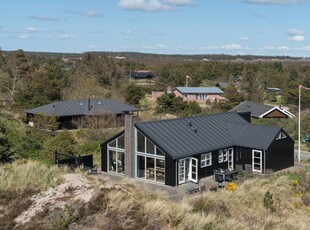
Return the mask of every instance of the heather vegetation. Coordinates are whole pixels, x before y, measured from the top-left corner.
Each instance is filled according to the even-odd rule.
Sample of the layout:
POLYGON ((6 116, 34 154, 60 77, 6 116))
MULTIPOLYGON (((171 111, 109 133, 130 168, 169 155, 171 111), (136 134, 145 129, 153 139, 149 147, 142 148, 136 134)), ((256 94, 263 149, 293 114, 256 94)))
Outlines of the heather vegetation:
MULTIPOLYGON (((308 217, 310 209, 310 166, 295 172, 282 172, 260 177, 246 175, 234 183, 228 184, 225 188, 215 191, 208 191, 200 195, 192 195, 177 202, 170 201, 164 194, 155 193, 142 188, 133 181, 126 179, 120 182, 111 182, 104 177, 87 178, 87 182, 91 184, 93 192, 89 201, 85 203, 81 200, 74 200, 75 188, 64 192, 63 197, 58 197, 59 201, 67 201, 63 209, 51 209, 48 202, 43 210, 36 213, 29 222, 18 225, 16 229, 30 229, 40 227, 46 229, 154 229, 308 229, 310 222, 308 217)), ((56 188, 64 182, 61 176, 65 174, 66 170, 31 161, 18 161, 0 167, 0 219, 2 224, 0 229, 10 229, 16 226, 15 218, 34 205, 36 199, 33 195, 46 190, 50 187, 56 188)))

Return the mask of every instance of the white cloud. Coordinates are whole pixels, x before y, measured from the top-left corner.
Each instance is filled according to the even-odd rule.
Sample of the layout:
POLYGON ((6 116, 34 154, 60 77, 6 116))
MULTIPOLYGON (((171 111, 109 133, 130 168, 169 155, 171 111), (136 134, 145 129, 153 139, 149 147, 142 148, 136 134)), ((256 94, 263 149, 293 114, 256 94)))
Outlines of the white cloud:
POLYGON ((303 35, 294 35, 296 36, 292 36, 288 38, 288 40, 298 42, 303 42, 305 39, 303 35))
POLYGON ((310 51, 310 46, 305 46, 307 47, 295 48, 296 50, 305 51, 310 51))
POLYGON ((176 48, 183 50, 187 50, 191 48, 184 46, 180 46, 176 48))
POLYGON ((176 5, 189 5, 193 3, 193 0, 163 0, 163 2, 176 5))
POLYGON ((76 36, 68 33, 64 33, 66 34, 55 35, 51 34, 47 36, 47 38, 52 39, 62 39, 64 40, 69 39, 73 39, 77 38, 76 36))
POLYGON ((158 44, 154 46, 146 45, 141 45, 140 48, 145 49, 164 49, 168 48, 167 45, 162 44, 158 44))
POLYGON ((154 47, 153 46, 141 45, 140 48, 145 49, 154 49, 154 47))
POLYGON ((202 47, 198 47, 199 50, 214 50, 219 49, 219 47, 213 46, 204 46, 202 47))
POLYGON ((247 37, 240 37, 240 40, 247 41, 250 39, 247 37))
POLYGON ((258 49, 263 50, 275 50, 276 48, 276 47, 268 45, 265 46, 258 49))
POLYGON ((290 50, 290 48, 286 46, 280 46, 279 45, 278 50, 290 50))
POLYGON ((60 18, 58 17, 54 17, 42 15, 38 16, 30 16, 29 18, 31 19, 43 21, 60 21, 60 18))
POLYGON ((291 4, 295 4, 303 2, 303 0, 241 0, 241 1, 246 3, 261 4, 277 4, 282 5, 291 4))
POLYGON ((242 46, 238 44, 226 44, 228 45, 224 45, 223 44, 222 49, 231 50, 238 50, 242 49, 242 46))
POLYGON ((26 29, 25 27, 25 32, 28 33, 33 33, 40 32, 43 30, 33 27, 27 27, 26 29))
POLYGON ((90 10, 85 12, 75 11, 65 11, 65 12, 70 14, 82 16, 89 17, 101 17, 102 15, 102 14, 95 10, 90 10))
POLYGON ((182 6, 192 4, 194 0, 120 0, 118 4, 119 7, 126 10, 148 11, 171 11, 176 10, 178 6, 182 6))
POLYGON ((287 33, 289 35, 301 35, 304 33, 300 30, 296 29, 289 29, 287 33))
POLYGON ((259 50, 270 51, 278 50, 281 51, 286 51, 290 50, 290 48, 286 46, 277 46, 279 47, 267 45, 266 46, 259 48, 259 50))
POLYGON ((66 34, 59 35, 58 38, 65 39, 72 39, 76 38, 76 36, 71 34, 66 33, 66 34))
POLYGON ((23 39, 27 39, 31 37, 31 35, 27 34, 22 34, 24 35, 20 35, 19 38, 23 39))
POLYGON ((92 44, 93 45, 89 45, 88 48, 93 49, 103 48, 103 46, 92 44))
POLYGON ((157 46, 156 44, 156 48, 164 48, 162 49, 168 48, 167 45, 162 44, 158 44, 157 46))
POLYGON ((98 17, 102 15, 98 12, 94 10, 90 10, 88 11, 83 14, 84 16, 93 17, 98 17))

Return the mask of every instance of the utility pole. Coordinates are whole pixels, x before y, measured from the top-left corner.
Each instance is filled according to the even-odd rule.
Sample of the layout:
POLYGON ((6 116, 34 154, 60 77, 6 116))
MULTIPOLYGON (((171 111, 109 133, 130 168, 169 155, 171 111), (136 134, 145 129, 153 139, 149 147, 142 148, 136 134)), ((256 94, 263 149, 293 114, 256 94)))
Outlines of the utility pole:
POLYGON ((309 90, 310 92, 310 88, 305 87, 301 85, 299 85, 299 99, 298 114, 298 161, 300 162, 301 159, 300 154, 300 142, 301 136, 300 138, 301 124, 301 90, 302 88, 306 90, 309 90))

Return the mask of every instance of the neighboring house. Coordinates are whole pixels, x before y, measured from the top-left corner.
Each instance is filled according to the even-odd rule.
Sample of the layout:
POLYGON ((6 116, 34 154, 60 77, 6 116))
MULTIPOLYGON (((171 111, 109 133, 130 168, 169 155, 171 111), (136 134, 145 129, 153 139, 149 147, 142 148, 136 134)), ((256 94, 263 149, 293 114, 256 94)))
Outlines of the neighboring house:
POLYGON ((117 117, 122 117, 125 112, 134 111, 138 111, 138 109, 132 106, 110 99, 83 99, 81 100, 71 100, 65 101, 55 102, 45 105, 31 109, 26 110, 27 119, 27 123, 31 121, 33 116, 37 114, 51 116, 56 116, 60 123, 60 128, 74 128, 77 121, 82 118, 88 116, 114 115, 117 117))
POLYGON ((151 71, 147 70, 137 70, 135 71, 130 71, 129 76, 129 78, 137 80, 147 79, 151 79, 155 76, 154 75, 151 71))
POLYGON ((272 106, 252 101, 244 101, 229 111, 242 112, 251 112, 251 116, 254 118, 290 118, 295 117, 294 115, 287 110, 280 107, 272 106))
POLYGON ((215 84, 215 87, 217 87, 224 90, 225 89, 229 86, 229 83, 227 82, 219 82, 215 84))
POLYGON ((266 87, 266 91, 269 93, 279 94, 281 91, 281 89, 276 87, 266 87))
POLYGON ((137 118, 129 114, 125 115, 125 130, 112 137, 101 144, 102 158, 102 171, 106 172, 172 186, 176 186, 190 181, 198 183, 199 179, 213 174, 213 170, 220 168, 227 169, 243 168, 248 171, 260 173, 265 173, 270 170, 277 171, 294 165, 294 142, 282 128, 256 125, 249 124, 250 113, 222 113, 210 115, 146 122, 137 122, 137 118))
POLYGON ((203 102, 207 100, 208 100, 212 101, 225 99, 222 95, 225 93, 220 89, 216 87, 176 87, 172 89, 172 93, 173 93, 178 97, 182 97, 184 101, 192 101, 203 102))

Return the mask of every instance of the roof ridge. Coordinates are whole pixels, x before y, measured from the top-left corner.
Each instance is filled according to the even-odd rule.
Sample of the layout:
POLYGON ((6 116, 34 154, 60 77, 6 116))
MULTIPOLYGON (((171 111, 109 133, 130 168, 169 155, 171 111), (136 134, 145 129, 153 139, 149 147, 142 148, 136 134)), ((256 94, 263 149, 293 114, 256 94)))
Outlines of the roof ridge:
POLYGON ((136 123, 143 124, 147 124, 161 122, 167 121, 180 120, 188 120, 192 118, 193 119, 195 119, 203 117, 209 117, 222 115, 229 114, 236 114, 240 115, 236 112, 220 112, 222 113, 206 114, 193 116, 187 117, 172 118, 161 120, 156 120, 144 122, 138 122, 136 123))

